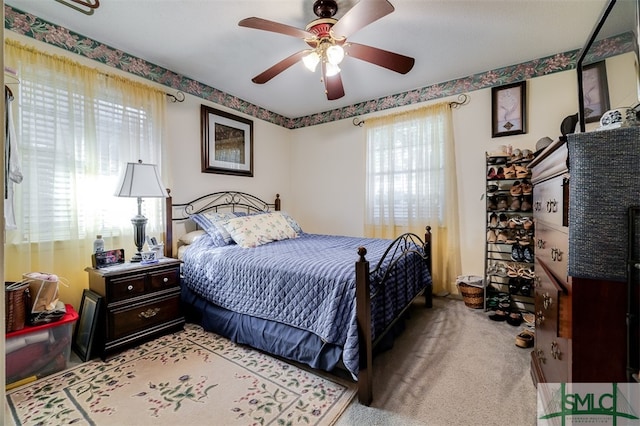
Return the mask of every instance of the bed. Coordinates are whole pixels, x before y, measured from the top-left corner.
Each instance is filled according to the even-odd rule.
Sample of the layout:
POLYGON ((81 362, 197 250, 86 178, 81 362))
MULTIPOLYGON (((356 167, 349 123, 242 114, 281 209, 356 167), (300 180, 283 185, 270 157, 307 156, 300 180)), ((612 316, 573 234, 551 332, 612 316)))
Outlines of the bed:
POLYGON ((166 255, 182 259, 182 298, 187 319, 201 324, 205 329, 272 354, 328 371, 343 367, 358 384, 359 401, 368 406, 372 400, 372 361, 374 348, 389 334, 416 297, 425 296, 425 307, 431 307, 432 297, 430 243, 430 227, 426 228, 425 238, 409 233, 392 240, 324 235, 305 233, 295 219, 282 210, 279 194, 272 204, 252 195, 236 191, 223 191, 205 195, 187 203, 173 204, 170 197, 167 201, 166 255))

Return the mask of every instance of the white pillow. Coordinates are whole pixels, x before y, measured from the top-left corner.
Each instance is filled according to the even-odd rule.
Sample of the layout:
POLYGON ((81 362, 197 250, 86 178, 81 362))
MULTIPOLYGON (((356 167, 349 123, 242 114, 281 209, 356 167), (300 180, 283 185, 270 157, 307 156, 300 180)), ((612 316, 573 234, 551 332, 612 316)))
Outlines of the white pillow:
POLYGON ((221 223, 229 233, 235 242, 240 246, 246 248, 252 248, 274 241, 292 238, 296 238, 297 234, 280 212, 269 213, 239 217, 221 223))
POLYGON ((186 245, 192 244, 193 243, 199 238, 207 232, 203 230, 196 230, 183 235, 179 238, 179 241, 186 245))

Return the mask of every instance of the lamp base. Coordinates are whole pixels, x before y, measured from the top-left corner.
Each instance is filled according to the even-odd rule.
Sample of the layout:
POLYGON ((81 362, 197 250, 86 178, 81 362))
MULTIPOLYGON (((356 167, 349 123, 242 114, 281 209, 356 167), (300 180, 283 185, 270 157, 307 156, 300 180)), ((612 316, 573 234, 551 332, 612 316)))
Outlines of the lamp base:
POLYGON ((130 262, 134 263, 138 263, 142 261, 142 257, 140 252, 137 252, 130 260, 130 262))

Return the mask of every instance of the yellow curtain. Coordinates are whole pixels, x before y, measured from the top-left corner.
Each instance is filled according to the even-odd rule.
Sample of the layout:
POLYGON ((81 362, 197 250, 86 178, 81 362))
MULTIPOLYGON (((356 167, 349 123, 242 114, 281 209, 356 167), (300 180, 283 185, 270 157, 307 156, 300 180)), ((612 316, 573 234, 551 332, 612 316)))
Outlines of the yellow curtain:
POLYGON ((367 134, 367 167, 365 235, 370 237, 393 238, 405 232, 412 232, 422 236, 427 225, 432 227, 432 252, 434 293, 446 292, 457 293, 455 281, 461 270, 455 155, 451 108, 447 102, 421 108, 366 120, 367 134))
MULTIPOLYGON (((161 90, 117 76, 113 76, 70 60, 8 39, 5 43, 5 65, 15 69, 20 79, 12 106, 24 181, 15 187, 16 229, 7 231, 7 243, 5 247, 5 280, 20 280, 23 273, 34 271, 54 273, 68 281, 69 287, 60 285, 60 299, 78 309, 83 289, 88 287, 85 267, 90 266, 93 241, 99 233, 104 237, 106 249, 124 248, 128 258, 134 253, 132 218, 137 212, 136 198, 118 198, 114 196, 120 172, 128 162, 142 161, 158 165, 163 177, 167 178, 163 153, 166 95, 161 90)), ((164 229, 162 199, 144 199, 143 214, 148 218, 147 234, 160 236, 164 229)))

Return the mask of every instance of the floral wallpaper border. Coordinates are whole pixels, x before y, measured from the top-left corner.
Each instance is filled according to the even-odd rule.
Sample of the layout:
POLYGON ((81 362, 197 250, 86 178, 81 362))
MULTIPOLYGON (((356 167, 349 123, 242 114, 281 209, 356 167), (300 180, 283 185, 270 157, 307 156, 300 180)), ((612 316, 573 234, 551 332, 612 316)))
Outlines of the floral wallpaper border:
MULTIPOLYGON (((393 108, 401 107, 478 90, 525 80, 575 68, 579 50, 574 50, 518 64, 476 74, 463 78, 427 86, 417 89, 311 115, 294 118, 289 118, 263 108, 217 89, 164 68, 44 20, 36 16, 5 5, 5 28, 11 31, 46 43, 163 85, 175 90, 190 94, 248 115, 290 129, 301 128, 354 117, 393 108)), ((592 49, 594 53, 587 58, 586 63, 602 60, 611 56, 633 51, 635 43, 632 33, 626 33, 598 42, 592 49)))

